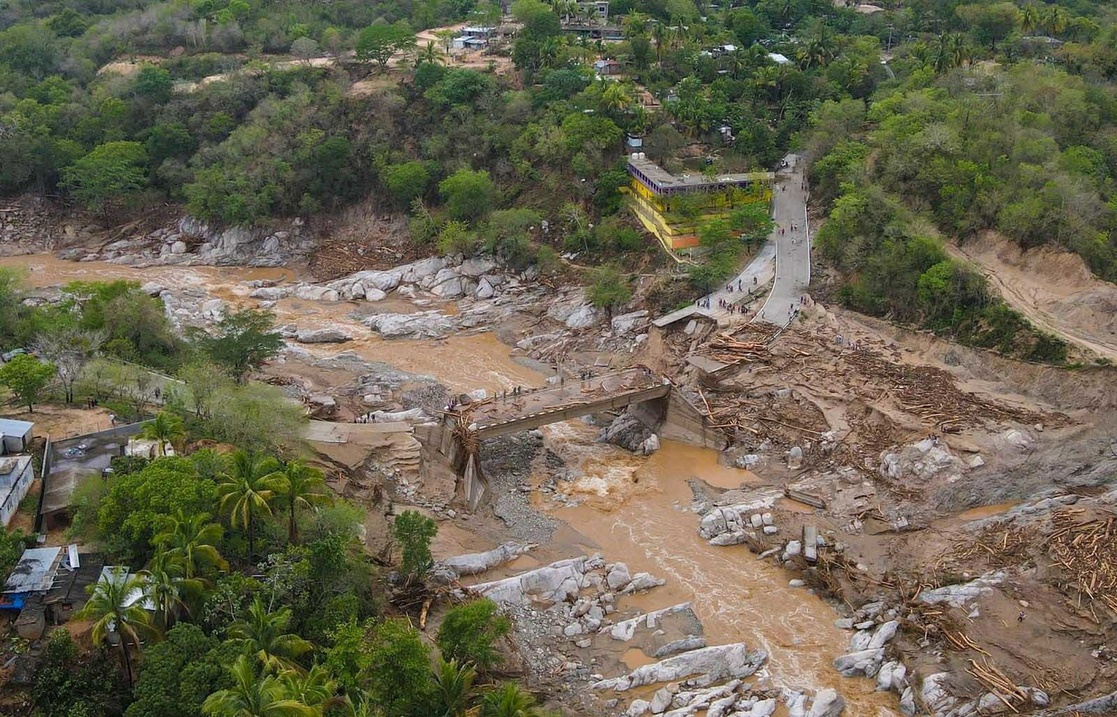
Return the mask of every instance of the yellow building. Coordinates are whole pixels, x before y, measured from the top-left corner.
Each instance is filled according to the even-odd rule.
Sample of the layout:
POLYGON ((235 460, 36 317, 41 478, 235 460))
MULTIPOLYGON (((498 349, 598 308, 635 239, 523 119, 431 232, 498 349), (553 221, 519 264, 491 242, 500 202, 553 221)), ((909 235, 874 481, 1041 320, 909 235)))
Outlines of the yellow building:
POLYGON ((701 174, 675 176, 650 160, 642 153, 634 153, 629 156, 627 169, 632 178, 630 204, 636 215, 648 230, 656 236, 670 251, 698 247, 697 228, 702 222, 729 214, 732 210, 749 203, 770 202, 774 174, 769 172, 726 174, 711 177, 701 174))

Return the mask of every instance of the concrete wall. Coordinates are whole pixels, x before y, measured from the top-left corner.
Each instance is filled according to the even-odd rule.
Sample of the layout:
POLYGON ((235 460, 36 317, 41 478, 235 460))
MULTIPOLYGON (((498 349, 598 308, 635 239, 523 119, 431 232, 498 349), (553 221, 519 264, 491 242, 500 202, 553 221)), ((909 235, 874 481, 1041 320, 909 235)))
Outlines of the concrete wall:
POLYGON ((12 474, 12 483, 10 489, 5 485, 0 488, 0 492, 7 492, 7 496, 0 505, 0 525, 7 527, 17 511, 20 503, 27 493, 34 479, 32 461, 29 455, 20 459, 20 467, 12 474))
POLYGON ((719 431, 708 427, 706 417, 677 391, 672 391, 669 398, 665 421, 660 430, 659 437, 723 451, 727 446, 727 440, 719 431))

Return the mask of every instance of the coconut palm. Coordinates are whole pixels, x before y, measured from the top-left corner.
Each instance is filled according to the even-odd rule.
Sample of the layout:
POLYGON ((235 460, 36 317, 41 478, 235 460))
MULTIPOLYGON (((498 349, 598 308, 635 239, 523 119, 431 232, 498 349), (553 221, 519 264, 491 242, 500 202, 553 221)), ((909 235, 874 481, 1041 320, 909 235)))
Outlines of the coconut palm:
POLYGON ((443 62, 444 58, 441 52, 437 48, 434 41, 428 41, 423 48, 419 51, 417 59, 417 64, 425 63, 435 64, 439 64, 443 62))
POLYGON ((1044 25, 1052 35, 1057 36, 1063 33, 1067 28, 1069 22, 1069 18, 1066 12, 1062 7, 1057 6, 1053 6, 1048 9, 1044 18, 1044 25))
POLYGON ((1041 19, 1040 15, 1037 9, 1034 5, 1029 5, 1023 8, 1020 18, 1021 28, 1025 34, 1030 34, 1040 25, 1041 19))
POLYGON ((90 596, 88 601, 75 615, 75 619, 92 621, 90 635, 94 645, 107 641, 111 644, 119 643, 122 653, 126 672, 130 685, 133 677, 129 641, 138 648, 143 637, 157 638, 159 634, 157 628, 153 625, 151 616, 144 608, 145 577, 138 575, 128 576, 125 568, 118 567, 87 590, 90 596))
POLYGON ((536 705, 534 697, 522 689, 517 683, 507 682, 500 687, 486 695, 483 699, 481 705, 481 717, 539 717, 541 713, 536 705))
POLYGON ((291 669, 300 671, 303 669, 294 661, 312 649, 312 645, 298 635, 287 632, 291 617, 291 610, 286 608, 270 613, 257 595, 249 609, 246 617, 230 626, 228 633, 232 642, 240 645, 246 653, 254 655, 266 669, 277 671, 291 669))
POLYGON ((202 705, 202 712, 209 717, 316 717, 318 711, 289 696, 281 679, 271 675, 258 675, 251 661, 244 656, 239 656, 234 664, 229 668, 234 678, 234 686, 212 693, 202 705))
POLYGON ((298 460, 287 462, 282 471, 273 475, 274 493, 288 508, 288 538, 290 543, 298 542, 297 510, 301 508, 308 509, 331 502, 332 498, 326 487, 322 472, 298 460))
POLYGON ((157 441, 159 456, 166 456, 166 444, 169 443, 173 446, 177 445, 187 436, 182 419, 175 414, 167 411, 160 411, 152 420, 145 424, 139 434, 141 439, 157 441))
POLYGON ((461 664, 455 658, 447 662, 440 658, 433 671, 435 708, 437 717, 459 717, 472 707, 475 697, 473 688, 476 672, 470 663, 461 664))
POLYGON ((196 513, 188 516, 180 509, 174 515, 169 526, 154 537, 153 541, 169 558, 182 566, 184 579, 193 579, 203 575, 213 569, 226 570, 229 565, 222 557, 215 546, 221 540, 223 529, 220 524, 212 522, 209 513, 196 513))
POLYGON ((633 99, 631 94, 626 86, 618 82, 611 82, 602 94, 602 107, 615 115, 620 115, 629 109, 632 105, 633 99))
POLYGON ((652 26, 651 35, 655 45, 656 57, 657 63, 661 61, 663 48, 669 34, 666 26, 661 22, 656 21, 652 26))
POLYGON ((275 478, 279 465, 274 458, 262 456, 242 450, 238 450, 227 456, 225 470, 221 475, 218 490, 221 509, 228 513, 231 526, 244 528, 248 535, 249 560, 255 557, 255 527, 258 516, 272 514, 271 502, 274 498, 275 478))
POLYGON ((146 570, 140 573, 145 581, 145 590, 155 607, 154 621, 160 630, 167 631, 183 613, 190 614, 189 604, 200 595, 204 587, 202 580, 184 577, 184 566, 165 553, 159 553, 146 570))
POLYGON ((304 673, 288 671, 281 674, 280 678, 289 697, 319 711, 323 710, 333 699, 337 690, 337 683, 331 679, 329 671, 322 666, 316 664, 308 671, 304 673))

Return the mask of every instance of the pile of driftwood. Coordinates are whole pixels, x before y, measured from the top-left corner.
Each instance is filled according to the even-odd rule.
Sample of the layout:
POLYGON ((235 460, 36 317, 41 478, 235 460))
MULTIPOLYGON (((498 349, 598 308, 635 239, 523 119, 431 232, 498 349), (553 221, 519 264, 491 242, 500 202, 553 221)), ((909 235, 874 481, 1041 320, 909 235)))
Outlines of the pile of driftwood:
POLYGON ((1019 712, 1017 705, 1021 705, 1030 701, 1030 695, 1018 686, 991 662, 987 658, 983 658, 981 663, 971 659, 967 672, 999 699, 1013 712, 1019 712))
POLYGON ((767 345, 762 341, 744 341, 728 333, 723 332, 715 336, 704 348, 702 354, 711 359, 725 364, 732 365, 745 360, 756 360, 766 358, 770 355, 767 345))
POLYGON ((894 396, 905 411, 916 415, 947 433, 959 431, 968 426, 978 425, 988 420, 1009 420, 1027 424, 1043 423, 1059 424, 1067 418, 1059 414, 1042 414, 996 402, 957 388, 951 375, 935 367, 906 365, 889 361, 870 351, 853 351, 844 356, 845 363, 854 366, 860 374, 874 382, 889 384, 889 393, 894 396))
POLYGON ((1000 568, 1023 563, 1030 558, 1029 550, 1034 534, 1022 528, 1014 525, 995 525, 986 529, 975 539, 967 535, 959 538, 952 553, 945 557, 958 564, 967 564, 972 561, 983 560, 992 568, 1000 568))
POLYGON ((1097 621, 1092 604, 1099 601, 1117 614, 1117 521, 1112 514, 1104 517, 1084 518, 1080 509, 1069 509, 1056 514, 1053 519, 1055 530, 1046 539, 1049 554, 1055 565, 1060 566, 1066 572, 1068 579, 1066 587, 1077 593, 1077 607, 1088 609, 1097 621))

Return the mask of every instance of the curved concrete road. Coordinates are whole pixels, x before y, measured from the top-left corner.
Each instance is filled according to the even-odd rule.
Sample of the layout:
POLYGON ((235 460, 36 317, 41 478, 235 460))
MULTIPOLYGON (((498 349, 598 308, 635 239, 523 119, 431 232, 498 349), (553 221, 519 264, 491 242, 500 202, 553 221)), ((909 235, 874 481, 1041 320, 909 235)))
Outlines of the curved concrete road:
POLYGON ((782 326, 789 324, 800 305, 810 283, 811 271, 811 251, 806 206, 808 192, 806 187, 805 174, 800 158, 796 155, 789 155, 786 159, 789 166, 777 172, 776 188, 773 198, 773 216, 776 226, 770 238, 775 245, 775 280, 764 304, 753 320, 759 320, 782 326))

